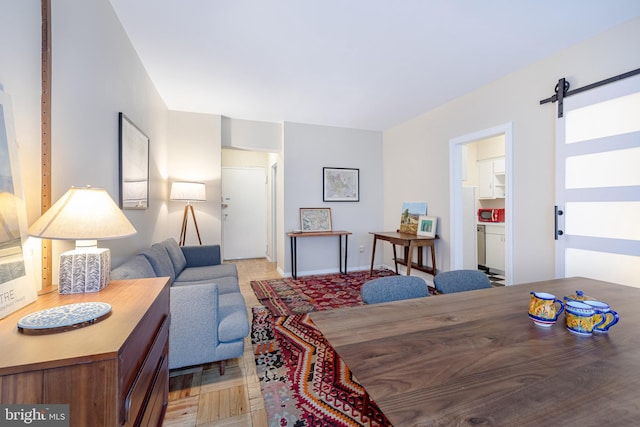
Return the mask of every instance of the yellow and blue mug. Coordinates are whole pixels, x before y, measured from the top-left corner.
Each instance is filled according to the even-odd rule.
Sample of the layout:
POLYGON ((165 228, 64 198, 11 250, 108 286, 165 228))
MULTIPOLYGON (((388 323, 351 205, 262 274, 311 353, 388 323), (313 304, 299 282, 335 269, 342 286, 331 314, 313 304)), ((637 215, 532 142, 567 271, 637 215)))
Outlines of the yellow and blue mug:
POLYGON ((584 303, 592 307, 595 312, 594 321, 598 325, 594 326, 593 332, 605 333, 613 326, 618 323, 619 319, 619 315, 616 311, 611 309, 608 303, 598 301, 584 301, 584 303))
POLYGON ((565 319, 566 317, 566 326, 569 331, 575 334, 583 336, 591 336, 594 328, 603 324, 606 318, 600 318, 596 320, 596 311, 592 306, 584 302, 574 301, 568 301, 566 304, 565 319))

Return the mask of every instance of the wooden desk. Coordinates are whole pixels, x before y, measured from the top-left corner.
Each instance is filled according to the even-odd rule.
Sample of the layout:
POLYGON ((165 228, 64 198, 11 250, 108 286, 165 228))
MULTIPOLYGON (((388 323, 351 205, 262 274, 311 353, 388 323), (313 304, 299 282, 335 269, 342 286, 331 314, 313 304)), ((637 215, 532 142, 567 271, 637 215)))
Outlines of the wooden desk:
POLYGON ((292 274, 293 279, 297 279, 297 238, 302 237, 315 237, 338 236, 339 256, 339 269, 342 274, 347 274, 348 236, 352 234, 350 231, 328 231, 326 232, 290 232, 286 234, 290 237, 291 254, 292 274), (342 266, 342 236, 344 236, 344 244, 345 248, 344 253, 344 272, 342 266))
POLYGON ((169 286, 167 277, 161 278, 113 281, 101 292, 66 295, 53 292, 40 296, 36 301, 0 320, 0 401, 4 404, 70 404, 69 422, 71 426, 112 426, 161 425, 168 400, 169 371, 168 367, 169 309, 169 286), (17 321, 25 315, 47 308, 81 302, 106 302, 112 306, 111 314, 103 320, 79 329, 47 335, 27 335, 17 331, 17 321))
POLYGON ((435 243, 436 237, 434 238, 399 232, 369 232, 374 236, 370 272, 370 276, 373 271, 376 247, 377 240, 389 241, 393 247, 393 255, 395 266, 395 272, 398 273, 398 264, 406 265, 406 276, 410 275, 411 269, 414 268, 426 272, 435 276, 436 272, 435 243), (422 250, 418 250, 418 256, 417 263, 412 263, 413 249, 423 247, 430 247, 432 267, 428 267, 423 264, 423 254, 422 250), (404 246, 404 259, 398 259, 396 252, 396 245, 404 246))
POLYGON ((640 289, 582 278, 572 278, 427 297, 417 299, 311 313, 311 318, 394 426, 440 426, 461 425, 526 426, 561 425, 565 426, 604 425, 628 426, 637 425, 640 415, 640 289), (553 292, 559 299, 582 289, 585 294, 609 303, 620 315, 620 322, 607 333, 582 338, 566 330, 564 315, 550 328, 537 327, 526 315, 531 291, 553 292))

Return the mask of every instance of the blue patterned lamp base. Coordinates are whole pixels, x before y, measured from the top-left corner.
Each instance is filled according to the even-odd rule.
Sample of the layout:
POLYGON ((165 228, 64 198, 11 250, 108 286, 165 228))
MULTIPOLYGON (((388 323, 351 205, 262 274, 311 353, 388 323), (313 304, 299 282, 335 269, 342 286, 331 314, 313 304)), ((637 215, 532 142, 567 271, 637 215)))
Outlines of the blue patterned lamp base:
POLYGON ((109 281, 110 275, 110 250, 106 248, 89 247, 65 252, 60 255, 60 265, 58 289, 60 294, 69 294, 93 292, 98 292, 106 287, 109 281))
POLYGON ((66 331, 79 328, 93 324, 107 317, 111 312, 111 308, 110 304, 102 302, 85 302, 65 305, 42 310, 30 314, 21 318, 17 324, 18 330, 26 334, 46 334, 66 331))

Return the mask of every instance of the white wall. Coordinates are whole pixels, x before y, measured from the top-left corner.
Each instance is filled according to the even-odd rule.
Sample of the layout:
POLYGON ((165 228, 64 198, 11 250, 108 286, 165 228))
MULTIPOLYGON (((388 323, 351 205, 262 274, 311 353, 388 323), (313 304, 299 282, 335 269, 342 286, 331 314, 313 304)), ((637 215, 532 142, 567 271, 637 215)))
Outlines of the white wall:
MULTIPOLYGON (((118 141, 118 112, 122 111, 151 138, 151 179, 150 209, 124 212, 139 232, 135 237, 99 242, 100 246, 112 248, 112 263, 116 265, 127 257, 166 233, 165 219, 160 213, 165 211, 164 178, 166 174, 166 109, 107 0, 80 2, 69 0, 56 0, 52 5, 52 122, 52 203, 71 186, 91 185, 105 188, 114 200, 118 200, 118 176, 119 164, 118 141)), ((40 216, 41 152, 40 121, 41 67, 41 10, 39 1, 19 1, 1 0, 0 5, 0 82, 12 99, 29 225, 40 216)), ((54 284, 56 280, 59 253, 73 246, 72 242, 53 241, 54 284)), ((34 254, 36 282, 40 285, 40 240, 30 239, 34 254)))
MULTIPOLYGON (((629 22, 514 73, 385 132, 383 140, 384 176, 384 226, 388 230, 397 228, 400 207, 403 201, 427 200, 429 214, 440 217, 439 229, 441 238, 437 243, 437 261, 439 270, 449 270, 449 173, 448 144, 450 139, 493 127, 503 123, 513 122, 513 168, 514 202, 513 217, 514 261, 513 284, 552 278, 554 274, 553 208, 554 204, 554 155, 556 104, 539 105, 539 101, 552 95, 559 78, 566 77, 574 89, 637 68, 640 61, 640 50, 637 42, 640 38, 640 18, 629 22)), ((390 249, 386 249, 384 259, 390 262, 390 249)))
MULTIPOLYGON (((166 218, 162 213, 166 211, 167 139, 166 141, 167 109, 148 76, 108 0, 95 0, 88 2, 78 2, 74 0, 57 0, 52 3, 53 78, 52 98, 52 196, 55 201, 70 187, 89 185, 105 188, 114 200, 118 200, 119 153, 118 148, 118 112, 124 112, 150 139, 150 209, 124 211, 138 232, 136 237, 100 242, 99 246, 111 248, 114 265, 166 234, 166 218)), ((57 246, 66 250, 70 247, 68 243, 54 242, 54 257, 57 246)), ((30 197, 39 197, 38 193, 30 197)))
POLYGON ((252 151, 229 149, 222 148, 222 167, 262 167, 268 170, 269 162, 268 163, 269 153, 265 152, 252 151))
MULTIPOLYGON (((165 200, 169 199, 170 184, 174 181, 186 181, 203 182, 206 186, 206 202, 193 203, 201 239, 203 244, 221 244, 221 117, 216 115, 170 111, 168 129, 168 180, 165 200)), ((172 237, 179 239, 184 209, 184 202, 175 202, 168 202, 168 229, 165 235, 156 240, 172 237)), ((191 245, 198 244, 197 234, 191 217, 189 217, 185 245, 191 245)))
POLYGON ((282 132, 282 123, 245 120, 222 117, 222 146, 228 148, 233 148, 269 152, 278 152, 281 150, 282 132))
MULTIPOLYGON (((349 238, 348 265, 349 270, 368 268, 370 263, 372 238, 369 232, 382 230, 383 183, 382 170, 382 136, 380 132, 290 123, 284 123, 284 227, 277 245, 284 250, 284 272, 291 273, 289 241, 285 233, 299 228, 299 208, 312 207, 328 207, 332 209, 333 230, 346 230, 354 233, 349 238), (360 170, 360 202, 323 202, 323 167, 337 167, 356 168, 360 170), (363 252, 358 251, 363 245, 363 252)), ((298 275, 338 271, 338 237, 298 238, 298 275)), ((280 257, 277 266, 282 266, 280 257)))
POLYGON ((23 190, 26 198, 27 221, 31 225, 40 215, 40 153, 41 129, 40 125, 41 67, 41 14, 39 1, 22 1, 0 0, 0 62, 0 83, 5 93, 11 97, 16 137, 19 147, 20 167, 22 171, 23 190))

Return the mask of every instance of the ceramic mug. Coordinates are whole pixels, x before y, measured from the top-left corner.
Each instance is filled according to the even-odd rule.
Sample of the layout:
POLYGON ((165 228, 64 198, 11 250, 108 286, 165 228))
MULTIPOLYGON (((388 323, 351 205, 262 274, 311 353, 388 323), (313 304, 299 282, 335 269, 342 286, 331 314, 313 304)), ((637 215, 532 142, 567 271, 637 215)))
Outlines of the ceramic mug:
POLYGON ((584 301, 584 303, 592 307, 595 312, 594 321, 597 322, 597 326, 594 326, 593 332, 601 332, 603 333, 608 332, 609 328, 615 325, 619 321, 619 317, 618 313, 610 308, 609 304, 599 301, 584 301))
POLYGON ((528 314, 535 324, 539 326, 548 327, 552 326, 556 321, 558 317, 565 309, 563 302, 556 298, 553 294, 542 292, 530 292, 531 297, 528 309, 528 314), (559 309, 556 309, 555 303, 559 303, 559 309))
POLYGON ((566 304, 566 313, 565 311, 566 326, 569 331, 575 334, 585 336, 591 336, 594 328, 603 324, 607 317, 596 320, 596 311, 592 306, 584 302, 574 301, 568 301, 566 304))

